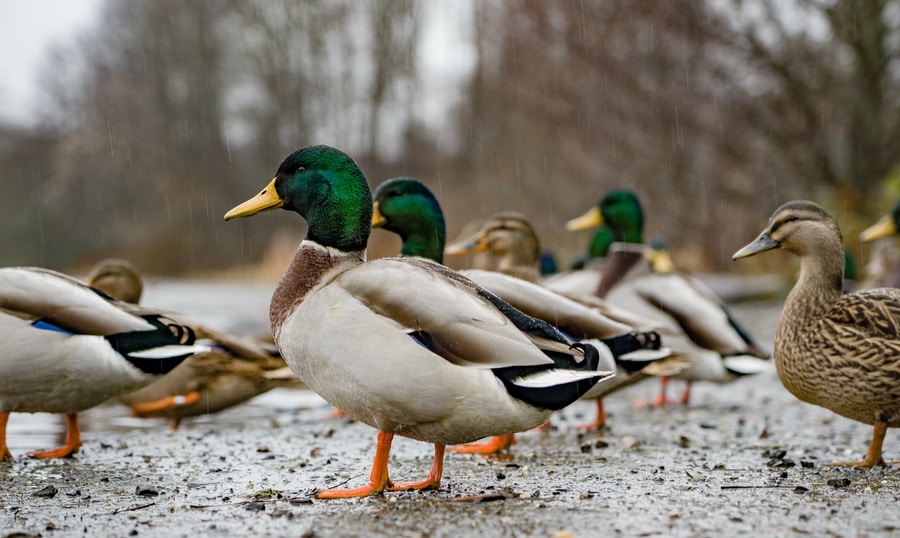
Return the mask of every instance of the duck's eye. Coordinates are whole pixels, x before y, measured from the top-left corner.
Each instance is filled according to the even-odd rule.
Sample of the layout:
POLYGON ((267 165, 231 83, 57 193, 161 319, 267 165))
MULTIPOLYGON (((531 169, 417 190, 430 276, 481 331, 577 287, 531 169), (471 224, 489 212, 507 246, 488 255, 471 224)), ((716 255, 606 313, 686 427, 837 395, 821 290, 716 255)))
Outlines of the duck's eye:
POLYGON ((301 165, 302 166, 298 166, 295 172, 296 173, 302 173, 306 171, 306 169, 305 167, 301 165))

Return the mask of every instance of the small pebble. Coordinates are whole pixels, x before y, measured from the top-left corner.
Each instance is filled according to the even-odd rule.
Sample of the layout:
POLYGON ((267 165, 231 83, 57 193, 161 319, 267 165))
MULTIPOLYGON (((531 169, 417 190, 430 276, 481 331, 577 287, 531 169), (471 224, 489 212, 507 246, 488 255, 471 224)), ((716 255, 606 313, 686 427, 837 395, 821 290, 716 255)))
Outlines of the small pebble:
POLYGON ((38 497, 49 498, 53 498, 58 493, 58 489, 52 485, 48 485, 32 493, 32 496, 38 497))

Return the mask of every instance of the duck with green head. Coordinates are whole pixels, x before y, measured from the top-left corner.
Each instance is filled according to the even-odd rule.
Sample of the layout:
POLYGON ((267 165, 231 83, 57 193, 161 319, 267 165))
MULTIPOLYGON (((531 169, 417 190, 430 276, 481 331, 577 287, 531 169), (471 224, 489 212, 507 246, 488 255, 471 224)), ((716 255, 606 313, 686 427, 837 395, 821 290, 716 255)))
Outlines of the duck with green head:
POLYGON ((293 152, 279 165, 275 177, 259 194, 226 213, 226 220, 278 208, 295 211, 307 220, 308 232, 275 290, 270 304, 270 319, 276 344, 291 368, 313 390, 353 418, 378 429, 378 442, 369 484, 355 489, 319 491, 319 498, 359 497, 386 490, 433 489, 440 486, 445 445, 469 442, 484 437, 526 430, 545 422, 551 413, 578 399, 609 372, 598 371, 598 351, 590 344, 571 342, 552 326, 523 314, 473 282, 439 264, 419 258, 384 258, 366 262, 365 250, 372 219, 372 199, 365 175, 350 156, 330 146, 309 146, 293 152), (428 478, 420 482, 396 484, 389 479, 387 465, 391 442, 395 434, 435 444, 435 456, 428 478))
MULTIPOLYGON (((529 262, 533 268, 539 245, 530 225, 519 216, 505 212, 486 220, 479 232, 459 243, 462 254, 471 245, 498 258, 498 271, 464 270, 460 272, 527 314, 552 323, 566 333, 579 339, 593 338, 600 350, 603 369, 616 370, 616 377, 599 382, 583 398, 598 401, 598 419, 589 428, 596 429, 606 424, 601 397, 659 372, 674 371, 676 361, 680 369, 684 361, 668 360, 670 350, 659 347, 659 337, 651 331, 641 330, 605 316, 596 309, 584 305, 570 298, 549 291, 537 284, 512 275, 502 274, 500 267, 517 267, 503 256, 506 252, 526 250, 533 252, 529 262), (519 235, 526 238, 524 249, 519 249, 516 239, 519 235)), ((428 258, 439 263, 443 261, 445 230, 443 213, 437 198, 422 182, 411 178, 394 178, 384 182, 374 192, 373 226, 397 233, 402 239, 402 255, 428 258)), ((494 438, 491 443, 458 447, 465 452, 492 453, 508 447, 515 438, 511 435, 505 438, 494 438)))
MULTIPOLYGON (((607 193, 584 215, 567 223, 570 231, 605 225, 612 231, 615 241, 610 248, 605 269, 596 293, 614 304, 655 320, 680 336, 666 339, 666 343, 675 352, 693 359, 693 364, 675 377, 689 382, 680 403, 689 403, 691 381, 731 382, 745 375, 771 370, 767 352, 758 346, 731 316, 724 304, 711 290, 697 279, 675 271, 664 250, 653 249, 643 243, 644 214, 639 199, 632 191, 615 190, 607 193)), ((667 380, 663 378, 661 394, 650 405, 664 405, 670 401, 665 395, 667 380)))

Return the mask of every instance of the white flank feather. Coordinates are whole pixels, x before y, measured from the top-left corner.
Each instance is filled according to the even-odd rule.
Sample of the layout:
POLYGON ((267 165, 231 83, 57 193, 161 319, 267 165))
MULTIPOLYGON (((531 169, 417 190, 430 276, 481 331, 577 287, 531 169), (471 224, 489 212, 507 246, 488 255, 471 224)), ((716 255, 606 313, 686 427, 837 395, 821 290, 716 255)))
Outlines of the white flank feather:
POLYGON ((582 371, 563 369, 551 369, 532 374, 516 378, 513 381, 516 385, 527 388, 545 388, 575 382, 580 380, 596 378, 604 378, 616 375, 610 371, 582 371))

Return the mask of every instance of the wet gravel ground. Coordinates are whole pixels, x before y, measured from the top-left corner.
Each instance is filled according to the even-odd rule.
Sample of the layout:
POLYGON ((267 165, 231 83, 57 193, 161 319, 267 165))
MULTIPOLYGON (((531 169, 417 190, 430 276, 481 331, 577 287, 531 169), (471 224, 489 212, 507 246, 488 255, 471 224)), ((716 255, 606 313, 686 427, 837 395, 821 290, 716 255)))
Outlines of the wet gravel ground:
MULTIPOLYGON (((507 458, 495 459, 447 453, 443 483, 439 491, 389 493, 362 499, 321 501, 308 496, 318 488, 362 485, 368 478, 376 432, 364 425, 330 417, 331 408, 309 392, 278 390, 224 413, 185 422, 179 431, 171 431, 165 423, 127 418, 123 407, 112 404, 85 413, 85 446, 75 457, 61 460, 31 461, 21 454, 28 449, 48 448, 47 436, 21 437, 30 427, 21 422, 9 431, 15 461, 0 465, 0 536, 367 536, 390 533, 396 536, 769 536, 900 536, 900 467, 862 470, 822 466, 824 462, 862 458, 870 440, 871 428, 799 402, 784 390, 773 371, 724 386, 696 385, 692 404, 662 409, 636 409, 631 402, 655 395, 655 380, 634 386, 607 399, 610 427, 604 434, 580 434, 575 426, 593 419, 593 403, 579 402, 554 417, 551 430, 521 433, 507 458)), ((426 476, 433 451, 429 445, 396 437, 391 457, 391 476, 397 480, 418 480, 426 476)), ((770 345, 779 304, 752 304, 733 307, 736 315, 760 340, 770 345)), ((891 429, 885 442, 886 458, 900 459, 900 435, 891 429)))

